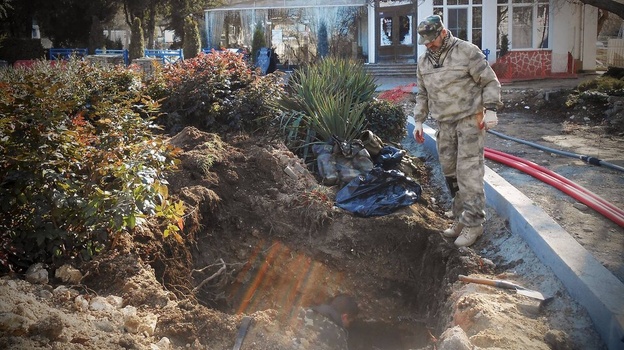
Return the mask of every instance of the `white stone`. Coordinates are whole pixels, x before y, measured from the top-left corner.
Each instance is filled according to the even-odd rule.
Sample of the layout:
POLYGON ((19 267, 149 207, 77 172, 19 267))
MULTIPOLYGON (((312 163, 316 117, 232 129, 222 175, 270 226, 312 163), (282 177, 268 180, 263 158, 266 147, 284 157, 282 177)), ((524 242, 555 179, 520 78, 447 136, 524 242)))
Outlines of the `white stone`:
POLYGON ((36 263, 38 264, 31 265, 26 272, 25 279, 29 282, 33 284, 48 284, 48 272, 41 263, 36 263))

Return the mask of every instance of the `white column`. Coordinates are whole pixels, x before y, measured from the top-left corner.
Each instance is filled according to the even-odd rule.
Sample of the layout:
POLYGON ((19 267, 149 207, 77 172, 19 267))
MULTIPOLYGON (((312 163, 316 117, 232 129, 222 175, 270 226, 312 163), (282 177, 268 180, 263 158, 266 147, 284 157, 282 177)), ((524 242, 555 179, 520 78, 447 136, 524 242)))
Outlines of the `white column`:
POLYGON ((571 54, 573 58, 579 58, 580 37, 582 20, 581 15, 581 7, 577 5, 571 4, 564 6, 558 6, 558 1, 554 0, 550 2, 551 9, 551 15, 550 32, 551 38, 550 42, 552 53, 552 64, 551 73, 566 73, 568 64, 568 54, 571 54))
POLYGON ((376 50, 375 39, 378 34, 376 31, 375 20, 376 22, 376 16, 375 11, 374 2, 370 1, 368 5, 368 63, 376 63, 376 50))
POLYGON ((482 7, 482 50, 489 49, 490 51, 488 58, 488 62, 492 64, 496 62, 497 31, 497 0, 483 0, 482 7))
MULTIPOLYGON (((417 6, 417 17, 418 19, 416 23, 416 29, 419 23, 421 22, 427 17, 433 14, 433 0, 425 0, 417 6)), ((426 47, 423 45, 418 45, 419 36, 417 33, 417 42, 416 41, 417 47, 417 57, 419 57, 426 52, 426 47)))
POLYGON ((596 54, 597 28, 598 10, 595 6, 585 5, 583 7, 583 28, 581 48, 581 55, 582 65, 581 69, 587 71, 596 71, 596 54))

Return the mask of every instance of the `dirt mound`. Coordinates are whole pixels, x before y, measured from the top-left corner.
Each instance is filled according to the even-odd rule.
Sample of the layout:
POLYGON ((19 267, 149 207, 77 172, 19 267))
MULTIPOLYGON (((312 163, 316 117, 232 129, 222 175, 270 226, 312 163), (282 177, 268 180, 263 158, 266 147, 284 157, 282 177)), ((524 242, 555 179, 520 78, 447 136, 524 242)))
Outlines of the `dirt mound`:
MULTIPOLYGON (((458 274, 490 274, 509 262, 493 253, 487 258, 475 253, 505 241, 493 241, 509 234, 502 223, 487 228, 490 238, 484 238, 472 249, 458 250, 438 232, 448 224, 432 198, 440 198, 430 185, 429 168, 420 161, 413 177, 425 187, 422 202, 381 217, 359 218, 334 206, 335 189, 322 186, 304 163, 278 141, 263 137, 238 136, 227 140, 188 127, 169 141, 182 149, 180 170, 170 176, 170 195, 184 200, 188 207, 183 243, 164 237, 155 227, 146 227, 130 236, 119 237, 114 249, 88 263, 75 266, 85 275, 77 285, 67 285, 57 278, 35 284, 6 276, 0 283, 0 347, 15 349, 61 348, 66 349, 231 349, 242 317, 250 315, 255 320, 242 349, 294 349, 290 335, 294 332, 291 316, 301 307, 322 302, 339 292, 353 294, 361 305, 361 317, 350 331, 350 348, 398 350, 449 346, 453 341, 469 341, 481 347, 547 349, 557 344, 574 346, 600 343, 587 323, 579 323, 588 330, 575 336, 568 335, 576 330, 560 322, 549 312, 527 311, 534 303, 509 292, 456 282, 458 274), (438 339, 445 329, 453 325, 462 326, 438 339)), ((581 311, 565 308, 571 302, 561 297, 558 307, 580 320, 587 320, 581 311)), ((514 261, 514 266, 521 266, 523 261, 514 261)))

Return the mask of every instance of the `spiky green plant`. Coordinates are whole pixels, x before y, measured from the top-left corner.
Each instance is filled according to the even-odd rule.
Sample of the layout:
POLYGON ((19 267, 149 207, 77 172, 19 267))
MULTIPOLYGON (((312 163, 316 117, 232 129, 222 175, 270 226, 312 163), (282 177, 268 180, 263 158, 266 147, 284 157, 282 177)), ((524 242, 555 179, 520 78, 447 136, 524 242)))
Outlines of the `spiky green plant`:
POLYGON ((302 127, 311 128, 316 134, 320 141, 329 141, 333 135, 343 140, 351 141, 365 127, 366 121, 362 113, 363 108, 362 104, 372 100, 377 86, 374 82, 374 78, 365 71, 361 63, 348 59, 329 57, 317 63, 296 71, 290 79, 289 84, 292 93, 280 100, 280 108, 306 114, 306 123, 302 127))
POLYGON ((356 139, 364 129, 366 123, 366 119, 363 110, 367 104, 358 101, 354 101, 352 96, 345 92, 334 95, 319 95, 315 101, 316 109, 307 114, 306 120, 309 127, 314 130, 318 138, 325 141, 331 140, 333 136, 337 136, 341 140, 345 140, 350 141, 356 139))

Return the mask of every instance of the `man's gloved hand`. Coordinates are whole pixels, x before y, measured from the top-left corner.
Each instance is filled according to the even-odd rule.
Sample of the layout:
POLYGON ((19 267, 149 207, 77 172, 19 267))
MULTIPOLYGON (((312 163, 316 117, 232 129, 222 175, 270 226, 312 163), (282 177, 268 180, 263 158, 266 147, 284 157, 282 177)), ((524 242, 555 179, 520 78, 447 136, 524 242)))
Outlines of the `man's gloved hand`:
POLYGON ((485 128, 487 130, 495 127, 498 123, 498 121, 497 112, 493 110, 487 109, 484 114, 484 116, 480 126, 481 129, 485 128))
POLYGON ((425 142, 424 137, 423 126, 422 122, 416 122, 415 125, 413 133, 413 135, 417 143, 421 144, 425 142))

